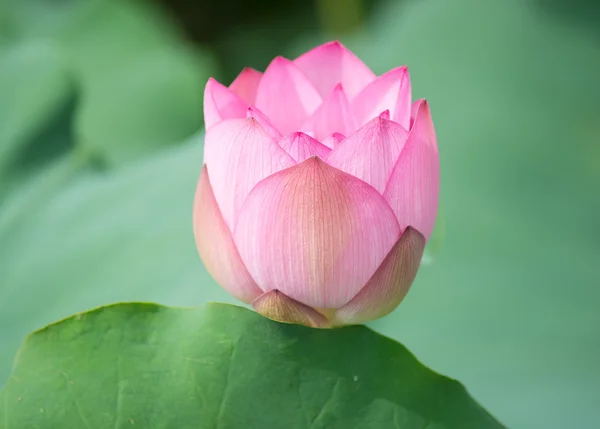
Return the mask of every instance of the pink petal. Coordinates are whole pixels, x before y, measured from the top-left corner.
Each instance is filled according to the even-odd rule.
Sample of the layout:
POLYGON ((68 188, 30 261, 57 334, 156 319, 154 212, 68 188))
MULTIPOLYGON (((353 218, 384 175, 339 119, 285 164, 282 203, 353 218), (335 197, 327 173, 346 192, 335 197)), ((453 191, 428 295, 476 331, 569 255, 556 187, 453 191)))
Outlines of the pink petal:
POLYGON ((403 233, 377 270, 362 290, 347 304, 335 312, 335 323, 340 325, 351 324, 359 324, 382 317, 395 309, 406 295, 414 279, 419 268, 425 245, 425 239, 422 234, 409 226, 403 233))
POLYGON ((231 232, 222 217, 212 190, 206 166, 204 166, 201 173, 195 196, 193 216, 194 233, 199 253, 208 271, 219 284, 236 298, 249 304, 262 293, 248 272, 241 259, 233 240, 231 232))
POLYGON ((246 266, 262 291, 278 290, 293 299, 313 308, 336 308, 348 302, 365 285, 400 235, 400 229, 392 211, 379 193, 366 183, 328 165, 316 156, 297 165, 266 178, 253 189, 243 205, 234 232, 234 239, 246 266))
POLYGON ((351 103, 351 111, 359 126, 363 125, 384 110, 389 110, 391 115, 392 120, 398 123, 408 130, 410 124, 411 102, 411 89, 409 73, 407 68, 404 66, 392 70, 380 76, 374 81, 362 90, 351 103))
POLYGON ((297 58, 294 62, 304 73, 310 80, 323 98, 327 97, 333 90, 336 85, 340 83, 342 84, 347 95, 351 99, 359 93, 361 89, 375 79, 375 74, 356 56, 338 41, 334 41, 319 46, 297 58))
POLYGON ((236 78, 229 87, 230 90, 237 95, 245 102, 249 105, 253 105, 255 102, 258 85, 262 77, 262 73, 254 69, 248 67, 243 70, 236 78))
POLYGON ((327 163, 360 179, 370 184, 381 193, 385 190, 386 184, 405 144, 408 134, 404 128, 396 123, 384 118, 389 117, 389 113, 385 112, 383 114, 369 122, 334 148, 327 159, 327 163))
POLYGON ((204 113, 205 127, 207 130, 220 121, 233 118, 241 118, 245 117, 248 106, 244 101, 226 87, 221 84, 212 78, 210 78, 206 85, 204 93, 204 113))
POLYGON ((278 130, 284 134, 288 134, 299 129, 306 120, 318 107, 323 102, 318 93, 303 73, 290 61, 281 57, 277 57, 270 63, 259 84, 256 99, 256 106, 267 116, 278 130))
POLYGON ((322 144, 332 149, 336 146, 346 138, 343 134, 339 133, 333 133, 332 135, 322 140, 322 144))
POLYGON ((314 309, 290 298, 278 290, 272 290, 261 295, 252 302, 252 305, 258 313, 268 318, 279 322, 295 324, 299 324, 315 328, 323 328, 329 326, 329 321, 325 316, 314 309))
POLYGON ((400 224, 404 226, 411 225, 424 235, 428 241, 434 226, 437 212, 439 191, 439 159, 436 136, 428 104, 425 100, 421 100, 416 117, 405 146, 395 166, 384 192, 384 196, 394 211, 400 224))
POLYGON ((330 149, 306 134, 301 132, 294 132, 281 139, 278 143, 296 162, 301 162, 312 156, 318 156, 323 159, 329 154, 330 149))
POLYGON ((348 101, 341 85, 338 85, 330 95, 305 123, 302 127, 303 130, 308 130, 314 135, 317 140, 322 140, 337 132, 346 134, 356 128, 354 121, 350 114, 348 101))
POLYGON ((254 118, 265 131, 272 137, 276 140, 280 140, 283 136, 271 123, 267 116, 261 112, 255 107, 249 107, 247 111, 247 118, 254 118))
POLYGON ((237 213, 249 192, 262 179, 278 171, 296 164, 293 160, 260 125, 253 117, 246 119, 230 119, 217 124, 206 132, 205 139, 204 159, 211 176, 212 188, 224 219, 229 226, 233 230, 237 213))
POLYGON ((413 128, 415 119, 416 119, 418 111, 420 107, 423 100, 419 99, 414 102, 411 106, 411 115, 409 132, 413 128))

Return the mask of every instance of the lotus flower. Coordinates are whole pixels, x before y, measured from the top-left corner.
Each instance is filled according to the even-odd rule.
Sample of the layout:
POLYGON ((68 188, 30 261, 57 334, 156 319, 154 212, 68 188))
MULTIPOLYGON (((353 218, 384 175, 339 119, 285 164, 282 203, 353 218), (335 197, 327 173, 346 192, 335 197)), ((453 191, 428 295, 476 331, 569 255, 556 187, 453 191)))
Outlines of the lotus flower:
POLYGON ((261 314, 274 320, 317 327, 328 327, 361 323, 378 318, 392 311, 403 299, 416 275, 425 246, 434 226, 438 203, 439 163, 436 138, 428 104, 424 99, 412 103, 409 73, 406 67, 399 67, 378 76, 339 42, 331 42, 318 47, 291 61, 282 57, 275 58, 263 73, 247 67, 228 88, 210 78, 204 95, 205 133, 204 162, 194 202, 194 230, 199 253, 208 270, 218 283, 238 299, 253 306, 261 314))

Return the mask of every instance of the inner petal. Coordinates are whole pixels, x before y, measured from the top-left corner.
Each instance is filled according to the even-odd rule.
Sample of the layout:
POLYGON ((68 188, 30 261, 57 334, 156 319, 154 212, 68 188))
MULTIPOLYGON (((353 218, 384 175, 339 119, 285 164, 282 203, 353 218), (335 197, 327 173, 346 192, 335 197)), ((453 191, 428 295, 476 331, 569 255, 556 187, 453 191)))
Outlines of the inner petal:
POLYGON ((302 124, 318 107, 322 101, 321 97, 307 78, 292 62, 282 57, 277 57, 271 63, 266 70, 258 86, 256 98, 256 107, 262 111, 270 120, 273 125, 284 135, 299 130, 302 124))

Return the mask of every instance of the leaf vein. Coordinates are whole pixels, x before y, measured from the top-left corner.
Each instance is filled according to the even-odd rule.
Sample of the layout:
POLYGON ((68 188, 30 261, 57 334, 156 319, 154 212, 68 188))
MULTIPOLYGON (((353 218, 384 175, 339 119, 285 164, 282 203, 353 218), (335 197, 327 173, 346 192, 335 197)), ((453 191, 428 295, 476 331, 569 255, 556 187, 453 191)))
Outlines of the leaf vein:
POLYGON ((337 393, 341 383, 342 379, 338 378, 332 389, 332 393, 327 400, 323 405, 321 409, 317 415, 310 424, 310 428, 312 428, 326 415, 325 413, 326 411, 332 403, 334 398, 339 394, 337 393))
POLYGON ((89 429, 93 429, 91 425, 85 417, 85 416, 76 395, 74 393, 71 388, 69 379, 67 375, 64 371, 61 371, 61 375, 65 378, 66 387, 71 397, 79 416, 81 420, 85 425, 89 429))

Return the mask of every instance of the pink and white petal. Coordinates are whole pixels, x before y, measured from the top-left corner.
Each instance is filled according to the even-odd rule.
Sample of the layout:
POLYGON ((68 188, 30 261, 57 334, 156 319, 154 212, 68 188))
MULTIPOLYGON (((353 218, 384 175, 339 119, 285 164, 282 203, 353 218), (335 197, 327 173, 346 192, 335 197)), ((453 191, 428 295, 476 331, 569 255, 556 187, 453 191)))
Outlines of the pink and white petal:
POLYGON ((360 292, 349 302, 336 311, 334 325, 359 324, 382 317, 394 310, 404 298, 417 274, 425 246, 425 239, 422 234, 411 227, 407 227, 403 233, 377 270, 360 292))
POLYGON ((364 286, 388 253, 399 236, 401 231, 393 213, 381 195, 369 185, 354 177, 330 166, 316 156, 295 166, 277 173, 261 181, 248 196, 240 212, 234 232, 234 239, 246 266, 263 291, 278 290, 293 299, 313 308, 337 308, 346 303, 364 286))
POLYGON ((313 49, 294 60, 294 62, 303 73, 308 77, 322 97, 327 98, 337 84, 342 84, 347 95, 351 99, 359 93, 361 89, 374 80, 376 76, 359 58, 338 41, 334 41, 322 45, 313 49))
POLYGON ((258 86, 263 74, 256 70, 248 67, 242 70, 242 71, 230 85, 229 89, 249 105, 253 105, 255 102, 257 90, 258 86))
POLYGON ((282 138, 278 143, 296 162, 301 162, 312 156, 317 156, 324 160, 331 150, 313 138, 302 132, 294 132, 282 138))
POLYGON ((197 187, 194 202, 193 217, 194 233, 197 247, 201 258, 206 266, 207 270, 218 283, 231 294, 238 299, 249 304, 262 293, 248 272, 241 259, 233 240, 232 233, 222 217, 212 190, 206 166, 204 166, 197 187))
POLYGON ((361 91, 352 101, 351 106, 351 111, 356 121, 358 126, 362 126, 381 112, 389 109, 392 120, 398 123, 408 130, 410 125, 411 103, 411 90, 410 79, 407 67, 403 66, 398 68, 391 70, 378 77, 361 91))
POLYGON ((290 61, 282 57, 277 57, 270 64, 266 70, 258 86, 255 105, 269 118, 271 122, 281 133, 286 134, 299 130, 301 126, 306 120, 318 107, 322 103, 322 99, 305 75, 290 61))
POLYGON ((332 135, 322 140, 322 144, 326 146, 331 149, 332 149, 339 144, 346 138, 343 134, 339 133, 333 133, 332 135))
POLYGON ((225 119, 240 118, 245 118, 248 106, 244 101, 229 89, 212 78, 210 78, 205 86, 204 97, 204 115, 205 127, 207 130, 217 123, 225 119))
POLYGON ((394 211, 400 224, 404 226, 411 225, 424 235, 428 241, 433 230, 437 213, 439 193, 439 157, 435 132, 428 104, 425 100, 421 100, 414 123, 409 135, 405 146, 395 166, 384 192, 384 196, 394 211))
POLYGON ((237 214, 247 196, 255 185, 264 178, 280 170, 292 166, 295 162, 260 125, 253 117, 246 119, 230 119, 217 124, 206 132, 205 139, 204 160, 211 175, 212 189, 224 219, 228 226, 233 230, 237 214))
POLYGON ((276 140, 280 140, 283 136, 279 130, 275 127, 273 125, 268 118, 268 117, 261 112, 255 107, 249 107, 247 111, 247 118, 254 118, 267 133, 276 140))
POLYGON ((348 101, 341 85, 337 85, 333 92, 329 96, 303 125, 301 129, 309 131, 314 135, 317 140, 322 140, 336 132, 345 134, 356 129, 353 118, 350 114, 348 101))
POLYGON ((327 163, 368 183, 380 192, 384 192, 388 180, 408 137, 408 133, 404 128, 393 121, 389 121, 389 113, 385 112, 369 122, 334 148, 326 159, 327 163))

